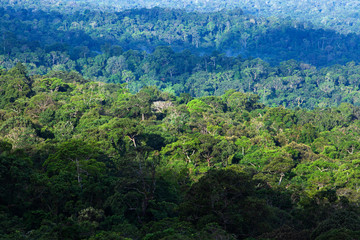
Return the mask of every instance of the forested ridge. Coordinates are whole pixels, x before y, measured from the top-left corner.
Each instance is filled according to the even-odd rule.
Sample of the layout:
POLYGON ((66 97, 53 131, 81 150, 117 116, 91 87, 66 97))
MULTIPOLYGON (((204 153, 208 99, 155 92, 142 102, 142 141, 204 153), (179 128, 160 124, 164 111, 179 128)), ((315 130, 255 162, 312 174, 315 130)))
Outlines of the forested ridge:
POLYGON ((53 11, 49 12, 40 10, 9 8, 1 8, 1 54, 5 58, 10 56, 14 57, 21 52, 33 52, 38 59, 32 62, 42 66, 48 65, 42 61, 44 57, 39 48, 48 53, 52 51, 58 51, 68 54, 75 63, 78 59, 87 58, 105 51, 100 47, 107 44, 120 45, 125 51, 130 49, 151 52, 159 45, 165 45, 170 46, 176 51, 188 49, 194 53, 208 55, 217 50, 229 56, 259 57, 274 64, 287 60, 293 59, 317 66, 326 66, 336 64, 344 64, 350 61, 358 60, 359 50, 359 36, 355 34, 341 34, 331 30, 315 29, 311 23, 275 17, 257 17, 243 13, 240 9, 208 13, 187 12, 183 10, 176 10, 156 8, 152 9, 136 9, 119 12, 104 12, 85 10, 72 13, 65 13, 53 11))
MULTIPOLYGON (((358 60, 360 52, 359 35, 339 33, 353 32, 351 28, 331 30, 320 29, 311 23, 287 18, 248 15, 249 9, 241 10, 231 1, 187 1, 172 2, 169 7, 182 9, 143 8, 146 1, 44 1, 42 6, 36 1, 13 0, 0 2, 0 240, 71 239, 77 240, 240 239, 319 240, 360 239, 360 66, 358 60)), ((275 0, 251 11, 266 11, 275 0)), ((279 6, 279 12, 292 8, 290 3, 279 6)), ((168 1, 151 1, 158 7, 168 1)), ((318 10, 324 6, 321 0, 318 10)))
POLYGON ((87 79, 111 83, 127 83, 131 92, 135 93, 145 86, 156 86, 161 90, 177 94, 188 92, 195 97, 224 94, 228 89, 259 94, 261 101, 269 106, 302 107, 308 108, 338 106, 343 101, 359 106, 359 73, 358 59, 360 42, 357 35, 340 35, 330 31, 307 29, 301 23, 276 19, 259 19, 246 15, 239 11, 196 14, 178 10, 150 9, 131 10, 117 13, 104 13, 85 11, 72 14, 67 14, 6 8, 0 10, 0 17, 2 37, 0 44, 0 62, 2 67, 10 69, 20 61, 26 65, 29 75, 44 74, 54 71, 78 71, 87 79), (235 49, 248 54, 242 55, 228 56, 235 49), (273 61, 268 62, 261 59, 245 56, 262 56, 273 61), (329 63, 342 63, 343 65, 333 65, 329 63), (300 60, 289 60, 293 58, 300 60))
POLYGON ((126 85, 89 82, 77 73, 56 72, 43 76, 27 76, 25 67, 20 63, 8 71, 2 70, 0 74, 1 101, 0 120, 0 164, 1 188, 0 195, 0 239, 246 239, 337 239, 342 236, 346 239, 360 238, 359 197, 360 108, 344 103, 338 107, 310 110, 300 109, 292 110, 281 107, 267 107, 259 102, 259 95, 231 90, 221 96, 191 97, 188 93, 178 96, 160 91, 154 87, 146 87, 131 95, 126 85))
POLYGON ((86 9, 92 10, 113 12, 131 9, 152 8, 157 7, 175 9, 181 9, 190 12, 216 12, 224 10, 230 10, 238 8, 243 9, 246 13, 255 15, 261 17, 280 17, 284 18, 289 17, 312 24, 318 28, 332 29, 338 32, 345 33, 359 33, 360 19, 359 21, 360 7, 360 2, 353 0, 306 0, 300 1, 290 0, 286 1, 278 0, 245 0, 241 1, 231 0, 180 0, 176 1, 166 0, 154 0, 150 1, 144 0, 103 0, 99 1, 93 0, 61 0, 57 1, 49 0, 42 0, 40 5, 37 0, 4 0, 0 2, 0 6, 33 9, 39 9, 47 11, 52 10, 66 12, 74 12, 86 9))

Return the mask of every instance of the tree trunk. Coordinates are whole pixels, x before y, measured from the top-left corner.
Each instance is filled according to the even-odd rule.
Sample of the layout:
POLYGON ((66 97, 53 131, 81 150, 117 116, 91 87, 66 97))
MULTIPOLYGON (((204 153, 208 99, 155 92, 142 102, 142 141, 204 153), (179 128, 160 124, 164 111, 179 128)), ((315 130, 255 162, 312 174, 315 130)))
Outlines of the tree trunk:
POLYGON ((282 173, 280 175, 280 179, 278 185, 280 185, 282 181, 282 180, 285 175, 286 174, 282 173))
POLYGON ((78 159, 76 159, 75 162, 76 162, 77 174, 77 180, 81 189, 82 189, 81 179, 80 172, 80 167, 78 159))

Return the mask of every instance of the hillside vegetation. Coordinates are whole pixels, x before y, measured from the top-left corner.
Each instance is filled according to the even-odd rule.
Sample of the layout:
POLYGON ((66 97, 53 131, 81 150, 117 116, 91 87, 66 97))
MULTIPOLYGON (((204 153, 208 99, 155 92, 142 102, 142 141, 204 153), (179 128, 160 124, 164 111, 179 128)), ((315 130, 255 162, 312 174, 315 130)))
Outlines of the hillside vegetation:
POLYGON ((36 0, 2 0, 0 6, 10 6, 18 8, 39 9, 46 11, 52 10, 66 12, 73 12, 86 9, 101 11, 109 11, 114 12, 137 8, 152 8, 157 7, 175 9, 182 9, 189 12, 216 12, 224 10, 243 9, 246 13, 255 15, 261 17, 278 17, 285 18, 290 17, 294 19, 307 22, 319 28, 332 29, 343 34, 354 33, 359 34, 360 24, 359 16, 360 12, 360 2, 353 0, 305 0, 301 1, 289 0, 285 1, 279 0, 244 0, 240 1, 232 0, 179 0, 175 1, 167 0, 154 0, 150 1, 144 0, 103 0, 99 1, 95 0, 61 0, 57 1, 49 0, 41 0, 41 4, 36 0))
POLYGON ((259 19, 245 15, 240 11, 197 14, 176 10, 151 9, 133 10, 118 13, 78 12, 74 14, 49 13, 38 11, 7 9, 1 9, 1 30, 3 39, 0 43, 0 62, 2 67, 9 69, 15 66, 19 61, 25 64, 30 75, 41 75, 55 71, 77 71, 87 79, 111 83, 127 83, 131 92, 135 93, 145 86, 156 86, 161 90, 177 94, 189 93, 194 97, 224 94, 227 90, 234 89, 238 91, 256 93, 261 97, 261 102, 269 106, 304 107, 308 108, 337 106, 343 101, 359 106, 359 84, 360 74, 357 59, 360 47, 357 35, 340 35, 330 31, 307 29, 302 24, 291 21, 286 22, 274 19, 259 19), (271 61, 272 65, 261 59, 248 58, 245 56, 259 56, 271 61), (241 54, 237 56, 226 55, 237 51, 241 54), (332 63, 343 63, 343 66, 335 65, 323 66, 332 63))
POLYGON ((353 239, 359 238, 359 185, 360 169, 359 164, 360 108, 345 103, 339 107, 312 110, 290 110, 282 107, 270 108, 258 102, 259 97, 253 94, 230 91, 221 96, 211 96, 193 99, 187 93, 177 97, 152 87, 145 87, 136 94, 130 94, 125 85, 88 82, 78 74, 60 72, 42 76, 28 77, 22 64, 17 64, 15 68, 0 73, 1 102, 0 121, 0 171, 1 175, 0 220, 0 239, 243 239, 323 239, 340 235, 353 239))
POLYGON ((0 240, 176 240, 233 240, 237 239, 258 240, 347 240, 360 239, 360 71, 360 37, 354 33, 357 25, 354 1, 348 2, 343 11, 350 20, 341 24, 329 14, 339 10, 344 0, 327 5, 322 1, 310 8, 312 1, 283 1, 269 0, 265 6, 259 1, 242 1, 248 8, 239 9, 236 1, 60 1, 6 0, 0 2, 0 240), (306 11, 306 21, 296 19, 306 11), (308 7, 301 9, 292 7, 300 3, 308 7), (319 28, 321 22, 334 30, 319 28), (170 7, 145 9, 154 5, 170 7), (284 11, 295 19, 284 18, 284 11), (324 13, 330 20, 324 23, 324 13), (266 15, 273 11, 277 16, 266 15))

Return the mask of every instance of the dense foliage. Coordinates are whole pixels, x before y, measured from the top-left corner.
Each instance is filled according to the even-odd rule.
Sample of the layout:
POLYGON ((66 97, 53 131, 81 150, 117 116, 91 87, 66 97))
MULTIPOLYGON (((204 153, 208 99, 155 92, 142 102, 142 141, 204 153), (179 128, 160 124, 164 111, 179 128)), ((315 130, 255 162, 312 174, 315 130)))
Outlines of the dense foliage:
POLYGON ((320 0, 314 8, 309 1, 244 1, 173 1, 113 0, 93 1, 81 0, 43 1, 5 0, 0 2, 0 240, 17 239, 25 240, 52 239, 94 240, 141 239, 145 240, 170 239, 274 239, 315 240, 360 239, 360 66, 358 62, 360 51, 360 37, 355 34, 341 34, 355 31, 358 25, 357 12, 351 0, 345 7, 347 21, 338 25, 340 19, 322 18, 340 10, 344 1, 335 1, 329 8, 320 0), (315 23, 272 17, 254 17, 247 12, 269 16, 269 12, 283 16, 303 17, 315 23), (320 22, 337 31, 318 29, 320 22), (303 3, 306 14, 292 7, 303 3), (156 6, 184 9, 142 9, 156 6), (246 14, 237 7, 241 4, 246 14), (201 9, 205 12, 188 12, 201 9))
POLYGON ((359 37, 355 35, 343 36, 327 31, 306 29, 292 21, 282 22, 272 19, 257 19, 244 15, 239 11, 199 14, 159 9, 145 10, 135 10, 117 13, 79 12, 70 15, 53 12, 49 13, 40 11, 0 9, 0 17, 2 37, 0 44, 0 65, 7 69, 13 68, 19 60, 26 65, 30 75, 45 74, 54 71, 78 71, 87 79, 113 83, 126 83, 131 92, 135 93, 145 86, 156 86, 161 90, 175 94, 188 93, 195 97, 224 94, 228 89, 259 94, 261 102, 270 106, 303 107, 309 108, 337 106, 344 101, 358 106, 360 102, 359 89, 360 69, 356 62, 346 62, 353 59, 357 60, 360 53, 359 37), (272 66, 263 60, 228 56, 224 54, 225 47, 237 49, 244 53, 263 56, 280 62, 272 66), (306 60, 318 65, 334 62, 347 63, 342 66, 336 65, 327 67, 317 68, 313 65, 292 60, 282 61, 290 58, 306 60), (198 55, 199 51, 207 54, 202 56, 198 55), (181 50, 187 47, 193 51, 181 50), (138 49, 148 49, 148 53, 138 49), (298 34, 306 36, 303 40, 298 34))
POLYGON ((360 53, 359 36, 354 34, 342 35, 330 30, 314 29, 310 24, 292 20, 272 17, 266 18, 257 18, 250 15, 246 15, 240 10, 226 11, 211 13, 189 13, 182 10, 152 9, 131 10, 120 12, 78 11, 73 14, 40 11, 28 9, 14 9, 9 7, 0 9, 0 58, 4 65, 10 65, 17 59, 30 64, 40 72, 57 65, 63 65, 68 68, 81 68, 85 65, 82 61, 108 52, 109 45, 119 45, 125 50, 136 50, 153 52, 157 46, 169 45, 177 52, 188 49, 193 53, 209 55, 216 50, 229 56, 259 57, 273 64, 292 59, 316 66, 326 66, 334 64, 345 64, 351 61, 357 61, 360 53))
POLYGON ((308 22, 320 28, 332 29, 342 33, 359 33, 360 25, 359 15, 360 13, 360 2, 353 0, 311 0, 301 1, 289 0, 285 1, 281 0, 244 0, 240 1, 234 0, 179 0, 175 1, 169 0, 100 0, 60 0, 55 2, 52 0, 41 0, 41 4, 36 0, 1 0, 0 6, 10 6, 18 8, 39 9, 47 11, 50 9, 56 11, 73 12, 85 9, 104 11, 122 11, 127 9, 142 8, 152 8, 157 7, 177 9, 183 9, 187 11, 208 12, 213 12, 241 8, 247 13, 263 17, 290 17, 298 20, 308 22))
POLYGON ((89 82, 77 73, 55 72, 50 75, 28 77, 23 64, 17 64, 13 69, 0 71, 1 106, 0 115, 0 239, 234 239, 340 239, 358 239, 360 235, 359 203, 360 199, 359 187, 360 169, 359 163, 360 109, 347 103, 335 108, 319 108, 315 110, 290 110, 283 107, 266 107, 258 101, 260 96, 231 90, 220 96, 209 96, 193 99, 186 93, 178 97, 147 86, 135 94, 130 94, 125 85, 89 82))

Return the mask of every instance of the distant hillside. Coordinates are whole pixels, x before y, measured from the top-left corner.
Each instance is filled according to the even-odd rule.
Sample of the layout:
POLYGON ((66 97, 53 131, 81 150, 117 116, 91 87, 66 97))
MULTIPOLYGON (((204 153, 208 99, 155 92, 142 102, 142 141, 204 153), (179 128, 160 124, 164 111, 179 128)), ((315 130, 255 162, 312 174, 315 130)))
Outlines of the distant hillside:
POLYGON ((352 0, 351 1, 341 0, 306 0, 300 1, 290 0, 286 1, 280 0, 244 0, 240 1, 232 0, 180 0, 176 1, 166 0, 103 0, 99 1, 95 0, 61 0, 57 1, 51 0, 2 0, 0 6, 9 6, 23 8, 40 9, 45 11, 54 10, 60 11, 73 12, 85 9, 104 11, 119 11, 136 8, 151 8, 156 7, 182 9, 187 11, 210 12, 239 8, 243 9, 245 13, 253 14, 264 17, 274 16, 279 17, 289 17, 299 20, 312 22, 316 27, 323 28, 332 29, 342 33, 360 33, 360 2, 352 0))
MULTIPOLYGON (((315 29, 309 24, 288 19, 276 18, 259 18, 244 14, 240 9, 210 13, 191 13, 180 10, 159 9, 161 8, 129 10, 115 13, 91 11, 74 12, 74 14, 68 14, 53 11, 49 13, 41 11, 9 8, 0 9, 0 33, 2 37, 0 44, 0 53, 6 61, 7 58, 18 58, 27 51, 34 52, 38 48, 47 52, 55 51, 68 52, 72 60, 82 57, 96 54, 102 52, 101 45, 118 45, 125 49, 133 49, 151 52, 158 46, 169 45, 176 51, 188 49, 197 54, 210 54, 214 51, 219 51, 229 56, 258 57, 273 64, 292 59, 318 66, 326 66, 336 64, 344 64, 350 61, 357 61, 360 53, 360 37, 354 34, 342 35, 330 30, 315 29)), ((25 62, 30 58, 25 56, 25 62)))
POLYGON ((131 92, 137 92, 145 86, 156 86, 161 90, 174 93, 178 95, 185 92, 197 97, 223 94, 230 89, 247 92, 254 92, 261 96, 261 101, 269 105, 281 105, 293 108, 297 106, 312 108, 319 106, 336 106, 345 101, 360 106, 360 69, 357 62, 360 51, 360 38, 356 35, 343 35, 330 31, 312 29, 304 24, 288 20, 271 18, 267 19, 253 17, 236 10, 225 12, 194 14, 178 10, 168 10, 159 8, 132 10, 115 13, 103 13, 87 11, 70 14, 25 10, 8 9, 0 9, 0 31, 2 38, 0 42, 0 66, 9 70, 19 62, 25 63, 30 75, 42 75, 54 71, 76 71, 84 75, 87 79, 115 83, 126 83, 131 92), (341 64, 330 67, 324 69, 324 65, 341 64), (264 60, 255 59, 251 57, 260 57, 264 60))
POLYGON ((318 27, 332 29, 342 33, 360 33, 360 2, 352 0, 348 1, 344 0, 304 0, 300 1, 292 0, 285 1, 281 0, 247 0, 243 1, 240 1, 239 5, 245 12, 262 16, 271 16, 286 17, 290 16, 292 18, 300 20, 310 21, 318 27))

